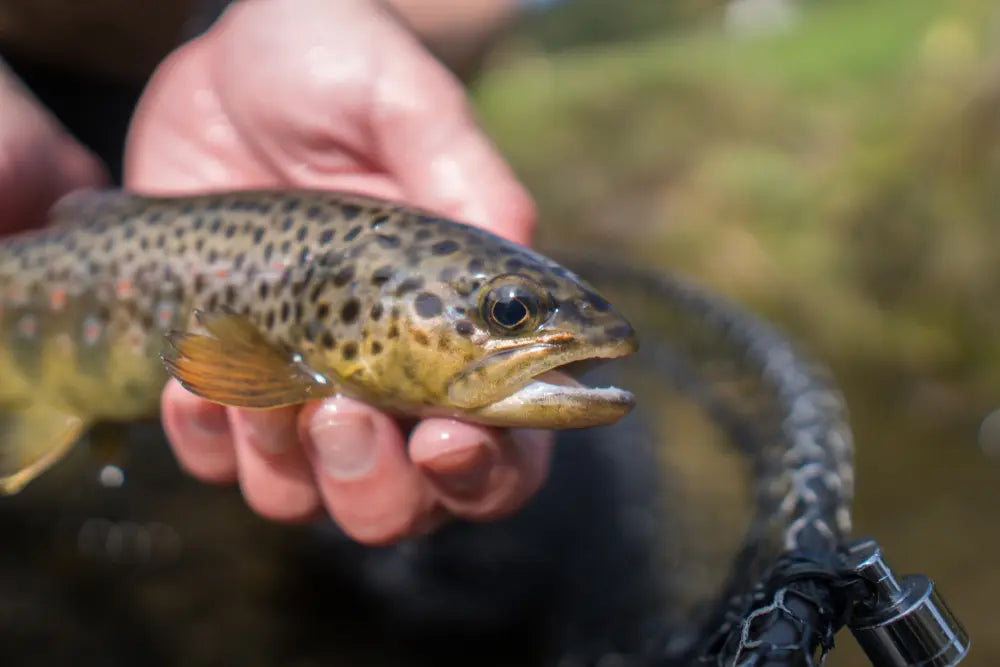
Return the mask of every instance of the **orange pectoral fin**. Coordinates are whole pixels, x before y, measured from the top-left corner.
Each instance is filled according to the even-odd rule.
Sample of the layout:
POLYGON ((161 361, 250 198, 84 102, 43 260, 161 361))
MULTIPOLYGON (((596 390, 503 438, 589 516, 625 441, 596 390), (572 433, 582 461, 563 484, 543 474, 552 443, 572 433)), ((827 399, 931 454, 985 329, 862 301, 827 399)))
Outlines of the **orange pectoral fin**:
POLYGON ((308 368, 297 356, 273 345, 246 319, 231 312, 213 313, 196 312, 196 317, 209 335, 180 332, 167 333, 166 346, 161 357, 169 373, 191 392, 213 402, 233 407, 270 408, 296 404, 331 395, 336 391, 335 385, 324 376, 308 368))

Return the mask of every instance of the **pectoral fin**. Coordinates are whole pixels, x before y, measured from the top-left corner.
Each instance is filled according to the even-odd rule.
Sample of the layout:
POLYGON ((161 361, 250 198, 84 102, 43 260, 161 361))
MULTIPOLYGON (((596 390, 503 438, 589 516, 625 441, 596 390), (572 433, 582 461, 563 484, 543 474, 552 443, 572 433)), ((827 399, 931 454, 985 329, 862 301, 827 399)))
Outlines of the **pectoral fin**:
POLYGON ((209 335, 175 332, 167 333, 167 346, 161 356, 169 373, 191 392, 216 403, 237 407, 270 408, 296 404, 334 394, 336 388, 327 378, 311 369, 298 356, 271 344, 246 318, 230 312, 214 313, 196 312, 196 317, 209 335))
POLYGON ((87 425, 82 418, 45 405, 28 405, 22 410, 12 410, 0 411, 0 495, 11 495, 17 493, 27 484, 59 460, 77 440, 87 425))

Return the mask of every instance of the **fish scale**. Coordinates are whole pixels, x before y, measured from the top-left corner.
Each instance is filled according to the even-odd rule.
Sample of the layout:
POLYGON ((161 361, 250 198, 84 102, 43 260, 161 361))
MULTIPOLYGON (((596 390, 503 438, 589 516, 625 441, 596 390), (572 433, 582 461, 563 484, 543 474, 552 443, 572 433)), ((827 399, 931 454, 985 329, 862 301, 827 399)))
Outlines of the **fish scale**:
POLYGON ((296 190, 230 192, 178 197, 149 197, 122 191, 84 191, 67 196, 52 209, 50 227, 0 241, 0 487, 12 493, 54 461, 92 423, 156 416, 161 387, 171 374, 192 392, 224 405, 267 409, 336 394, 349 395, 404 416, 444 415, 493 425, 571 428, 615 421, 631 408, 631 395, 616 389, 587 390, 565 378, 553 385, 537 380, 546 372, 585 358, 622 356, 635 349, 635 336, 623 317, 576 275, 535 252, 480 229, 395 202, 344 193, 296 190))

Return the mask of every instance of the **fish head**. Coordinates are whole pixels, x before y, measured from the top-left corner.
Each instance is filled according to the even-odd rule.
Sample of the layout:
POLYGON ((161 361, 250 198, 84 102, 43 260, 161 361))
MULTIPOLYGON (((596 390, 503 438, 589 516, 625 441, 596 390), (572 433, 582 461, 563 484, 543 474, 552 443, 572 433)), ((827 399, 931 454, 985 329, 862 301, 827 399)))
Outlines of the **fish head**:
POLYGON ((632 394, 616 387, 592 388, 575 379, 576 373, 591 362, 627 356, 637 349, 637 338, 630 324, 612 305, 574 273, 531 250, 474 228, 458 227, 443 230, 460 251, 426 256, 409 269, 400 267, 392 281, 385 283, 379 296, 386 316, 369 324, 378 354, 366 354, 373 346, 364 346, 357 362, 365 371, 356 374, 366 396, 393 396, 394 402, 421 416, 442 415, 498 426, 544 428, 580 428, 615 422, 630 411, 634 403, 632 394), (417 276, 420 289, 400 290, 401 285, 417 276))

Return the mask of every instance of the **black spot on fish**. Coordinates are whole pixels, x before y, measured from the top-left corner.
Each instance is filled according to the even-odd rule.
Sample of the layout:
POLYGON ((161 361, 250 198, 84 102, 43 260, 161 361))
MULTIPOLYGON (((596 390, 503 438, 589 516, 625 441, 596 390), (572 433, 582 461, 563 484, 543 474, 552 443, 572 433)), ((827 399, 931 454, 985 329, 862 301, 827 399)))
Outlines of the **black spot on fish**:
POLYGON ((313 220, 320 218, 322 212, 321 208, 317 205, 312 205, 307 208, 306 215, 308 219, 313 220))
POLYGON ((357 354, 357 344, 353 342, 349 342, 344 345, 342 352, 343 359, 349 361, 355 358, 357 354))
POLYGON ((420 289, 424 284, 423 278, 419 276, 415 276, 406 279, 397 286, 396 293, 398 295, 402 295, 408 292, 420 289))
POLYGON ((287 323, 290 315, 290 305, 288 301, 283 301, 281 305, 280 315, 280 319, 282 323, 287 323))
POLYGON ((320 234, 319 241, 320 244, 326 244, 331 242, 334 237, 335 231, 332 229, 326 229, 320 234))
POLYGON ((354 226, 344 237, 344 241, 350 242, 356 238, 360 234, 362 230, 362 226, 354 226))
POLYGON ((164 246, 166 241, 166 237, 164 233, 160 233, 157 237, 156 242, 156 247, 162 249, 164 246))
POLYGON ((286 240, 282 242, 280 247, 280 251, 282 255, 286 255, 290 252, 291 246, 291 240, 286 240))
POLYGON ((453 240, 446 240, 433 244, 431 247, 431 252, 435 255, 442 256, 451 254, 457 251, 460 247, 458 243, 453 240))
POLYGON ((315 303, 317 301, 323 290, 324 282, 321 281, 315 284, 310 292, 309 298, 311 302, 315 303))
POLYGON ((195 294, 201 294, 205 287, 205 278, 203 273, 197 273, 194 279, 193 285, 193 289, 195 294))
POLYGON ((230 223, 227 227, 225 231, 225 238, 232 238, 236 235, 237 227, 235 223, 230 223))
POLYGON ((255 229, 253 236, 253 242, 255 245, 260 243, 264 236, 266 230, 262 227, 260 227, 255 229))
POLYGON ((436 295, 429 292, 422 292, 416 298, 414 304, 416 313, 423 318, 430 318, 435 317, 441 314, 443 310, 443 305, 441 299, 436 295))
POLYGON ((217 250, 213 248, 209 252, 207 256, 207 261, 211 264, 216 262, 218 258, 218 254, 217 250))
POLYGON ((262 300, 267 299, 269 291, 269 284, 266 282, 261 282, 259 286, 259 295, 262 300))
POLYGON ((286 216, 283 220, 281 227, 282 232, 289 232, 294 225, 294 220, 292 216, 286 216))
POLYGON ((300 202, 298 199, 290 199, 284 203, 282 207, 283 212, 288 213, 293 211, 300 206, 300 202))
POLYGON ((125 227, 124 232, 124 238, 129 239, 133 238, 135 234, 135 226, 130 224, 125 227))
POLYGON ((417 241, 425 241, 432 237, 433 234, 432 230, 425 228, 421 228, 416 231, 414 236, 417 241))
POLYGON ((329 349, 333 349, 336 345, 336 341, 333 335, 329 330, 325 330, 322 335, 321 339, 321 343, 324 348, 329 349))
POLYGON ((388 249, 396 248, 400 246, 401 242, 399 237, 395 235, 377 234, 376 237, 378 244, 382 247, 388 249))
POLYGON ((294 322, 297 324, 301 323, 303 316, 303 307, 301 302, 296 302, 294 306, 294 322))
POLYGON ((266 328, 270 330, 274 327, 275 321, 275 314, 273 310, 268 310, 265 318, 265 322, 266 328))
POLYGON ((399 337, 399 329, 395 324, 390 326, 387 333, 387 338, 392 339, 399 337))
POLYGON ((473 325, 470 321, 462 319, 464 320, 458 320, 455 324, 455 329, 458 334, 466 337, 470 336, 474 333, 475 329, 473 325))
POLYGON ((333 280, 334 285, 338 287, 343 287, 353 280, 355 273, 355 269, 353 265, 348 265, 344 267, 334 275, 333 280))
POLYGON ((380 354, 383 348, 382 344, 378 341, 373 341, 371 344, 371 354, 376 355, 380 354))
POLYGON ((204 225, 204 221, 201 216, 197 216, 192 223, 192 228, 196 231, 201 230, 204 225))
POLYGON ((236 288, 232 285, 227 285, 225 289, 225 301, 227 305, 233 305, 236 300, 236 288))
POLYGON ((149 248, 149 241, 147 237, 142 237, 140 240, 140 249, 146 252, 149 248))
POLYGON ((273 253, 274 247, 273 243, 269 242, 265 247, 263 253, 263 258, 265 262, 270 261, 273 253))
POLYGON ((214 233, 218 233, 220 229, 222 224, 222 219, 219 217, 215 217, 212 221, 209 227, 209 231, 214 234, 214 233))
POLYGON ((210 311, 216 310, 218 306, 218 293, 213 293, 210 297, 206 308, 210 311))
POLYGON ((303 225, 298 229, 296 237, 298 242, 304 242, 308 235, 309 230, 306 225, 303 225))
POLYGON ((356 298, 352 298, 345 303, 341 310, 341 321, 346 324, 354 323, 358 315, 360 307, 360 303, 356 298))
POLYGON ((311 253, 309 246, 304 246, 299 250, 298 261, 299 265, 304 264, 308 261, 311 253))
POLYGON ((478 258, 474 258, 469 261, 467 268, 469 272, 475 274, 481 273, 484 269, 484 263, 482 259, 478 258))
POLYGON ((342 216, 343 214, 344 219, 348 221, 352 220, 358 216, 361 210, 359 206, 351 204, 344 204, 341 208, 342 216))
POLYGON ((317 318, 321 319, 325 319, 329 316, 330 312, 330 308, 329 304, 324 302, 318 305, 317 310, 317 318))
POLYGON ((370 311, 370 316, 373 321, 378 321, 381 317, 383 313, 383 307, 380 302, 376 302, 372 307, 370 311))
POLYGON ((234 261, 234 267, 236 270, 240 270, 245 262, 246 256, 244 252, 240 252, 235 256, 234 261))
POLYGON ((371 280, 373 285, 380 286, 386 283, 392 278, 394 271, 393 267, 389 266, 383 266, 378 268, 373 272, 371 280))
POLYGON ((369 225, 371 230, 376 230, 389 220, 389 214, 381 214, 372 218, 372 219, 369 225))

